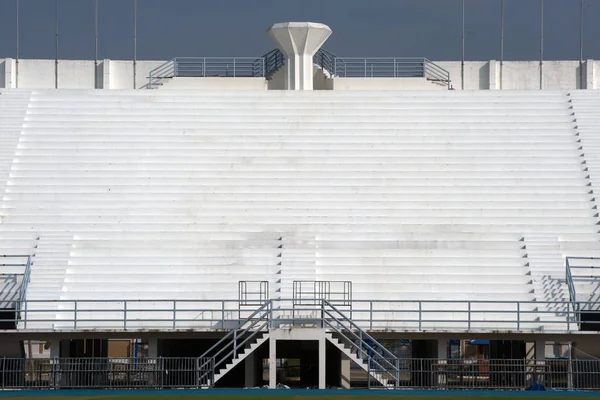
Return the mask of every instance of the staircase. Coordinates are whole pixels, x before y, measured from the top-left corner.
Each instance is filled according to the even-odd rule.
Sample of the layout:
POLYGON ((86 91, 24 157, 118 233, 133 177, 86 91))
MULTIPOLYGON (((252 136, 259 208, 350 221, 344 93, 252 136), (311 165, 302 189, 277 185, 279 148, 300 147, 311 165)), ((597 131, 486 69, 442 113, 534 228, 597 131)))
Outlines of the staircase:
POLYGON ((380 372, 376 369, 371 370, 371 366, 368 359, 364 359, 358 356, 356 352, 353 352, 351 346, 346 346, 343 341, 333 336, 333 334, 328 332, 325 335, 328 341, 336 347, 352 361, 359 366, 373 378, 380 383, 383 387, 391 389, 395 388, 393 381, 398 379, 393 377, 387 372, 380 372))
POLYGON ((269 334, 265 331, 269 326, 271 319, 271 301, 266 302, 248 317, 242 321, 231 331, 203 354, 200 356, 199 375, 198 387, 212 387, 225 375, 232 369, 247 357, 269 338, 269 334))
POLYGON ((390 389, 396 388, 399 384, 400 369, 399 368, 399 359, 343 313, 329 302, 323 299, 322 306, 323 321, 331 331, 326 334, 326 338, 341 351, 364 370, 384 387, 390 389), (381 351, 375 350, 374 345, 381 351))

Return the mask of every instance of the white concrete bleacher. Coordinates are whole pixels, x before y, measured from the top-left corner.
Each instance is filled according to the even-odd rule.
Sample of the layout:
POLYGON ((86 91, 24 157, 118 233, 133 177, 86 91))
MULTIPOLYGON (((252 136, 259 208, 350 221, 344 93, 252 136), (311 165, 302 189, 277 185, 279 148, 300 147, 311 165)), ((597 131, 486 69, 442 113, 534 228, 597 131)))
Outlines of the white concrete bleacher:
POLYGON ((539 238, 556 237, 561 249, 549 256, 555 264, 564 256, 598 252, 598 221, 567 92, 315 92, 89 91, 81 90, 37 91, 5 90, 0 97, 9 103, 31 97, 12 163, 3 198, 0 236, 26 240, 39 238, 40 254, 36 255, 28 297, 34 299, 237 299, 239 280, 270 280, 271 297, 290 298, 293 280, 352 280, 355 299, 404 300, 549 300, 536 278, 545 274, 533 260, 539 238))

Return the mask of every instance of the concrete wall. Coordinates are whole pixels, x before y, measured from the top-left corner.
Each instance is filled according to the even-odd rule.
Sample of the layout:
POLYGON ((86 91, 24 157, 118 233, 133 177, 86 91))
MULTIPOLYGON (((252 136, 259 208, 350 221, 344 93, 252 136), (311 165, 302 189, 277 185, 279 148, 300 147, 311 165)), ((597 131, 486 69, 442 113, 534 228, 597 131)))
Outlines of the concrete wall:
MULTIPOLYGON (((467 61, 463 69, 460 62, 441 61, 436 64, 449 71, 453 90, 481 90, 496 89, 519 90, 540 90, 540 65, 538 61, 506 61, 501 66, 499 61, 467 61)), ((90 88, 121 89, 142 88, 146 86, 149 72, 166 61, 138 61, 135 83, 133 81, 133 62, 129 60, 99 60, 97 68, 91 60, 58 60, 58 88, 90 88)), ((579 61, 544 61, 542 69, 542 89, 600 89, 600 61, 586 60, 580 70, 579 61)), ((55 60, 19 59, 18 74, 15 59, 0 59, 0 88, 55 88, 55 60)), ((335 83, 322 74, 315 73, 315 90, 332 89, 339 90, 379 90, 383 89, 400 90, 427 90, 436 88, 411 78, 395 79, 376 78, 372 79, 350 78, 337 78, 335 83)), ((237 77, 235 80, 223 80, 193 84, 195 88, 220 89, 254 89, 256 82, 251 83, 237 77)), ((266 85, 270 89, 280 89, 281 74, 276 73, 266 85)), ((262 83, 255 86, 262 90, 262 83)))
POLYGON ((164 79, 161 89, 188 89, 211 90, 219 89, 224 90, 268 90, 268 81, 262 77, 241 77, 237 78, 231 77, 206 77, 202 78, 184 77, 177 77, 170 79, 164 79))
POLYGON ((424 78, 405 78, 401 79, 389 78, 334 78, 332 80, 331 89, 336 90, 447 90, 447 86, 428 81, 424 78))

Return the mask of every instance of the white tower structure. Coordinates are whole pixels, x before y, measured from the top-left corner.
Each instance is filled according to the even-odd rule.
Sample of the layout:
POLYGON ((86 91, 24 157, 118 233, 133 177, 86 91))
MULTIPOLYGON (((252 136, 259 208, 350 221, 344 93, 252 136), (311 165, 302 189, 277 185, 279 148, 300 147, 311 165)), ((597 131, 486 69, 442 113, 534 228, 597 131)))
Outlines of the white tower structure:
POLYGON ((330 28, 324 24, 307 22, 287 22, 275 24, 268 29, 267 33, 276 45, 287 56, 285 87, 286 90, 313 90, 313 57, 329 37, 332 32, 330 28))

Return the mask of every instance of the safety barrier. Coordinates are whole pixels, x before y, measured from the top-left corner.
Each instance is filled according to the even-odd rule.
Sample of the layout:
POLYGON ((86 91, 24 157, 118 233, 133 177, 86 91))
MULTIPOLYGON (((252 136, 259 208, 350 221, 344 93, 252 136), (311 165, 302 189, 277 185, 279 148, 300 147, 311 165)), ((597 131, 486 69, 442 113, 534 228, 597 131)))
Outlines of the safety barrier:
MULTIPOLYGON (((60 358, 42 359, 0 358, 0 389, 59 389, 78 388, 82 389, 171 388, 194 388, 203 386, 201 365, 207 360, 200 358, 158 358, 60 358)), ((550 390, 600 390, 600 360, 558 359, 537 360, 525 359, 502 360, 494 359, 408 359, 399 359, 399 371, 397 382, 392 383, 395 388, 432 389, 469 389, 473 390, 496 389, 523 390, 535 385, 550 390)), ((354 385, 377 387, 377 383, 366 374, 354 374, 354 385)))
MULTIPOLYGON (((534 332, 570 332, 578 330, 576 307, 584 307, 593 313, 598 307, 598 302, 577 302, 561 301, 547 302, 525 301, 420 301, 350 300, 341 309, 353 322, 363 329, 371 331, 383 330, 422 331, 460 331, 483 332, 495 330, 534 332)), ((241 300, 122 300, 24 300, 18 302, 20 313, 13 320, 19 330, 35 329, 42 330, 62 330, 115 329, 120 330, 173 329, 213 330, 231 328, 257 310, 256 306, 249 307, 241 300)), ((323 301, 319 299, 311 305, 296 305, 293 299, 272 299, 272 322, 276 325, 303 323, 322 314, 323 301)), ((600 332, 600 321, 588 323, 597 325, 600 332)))

